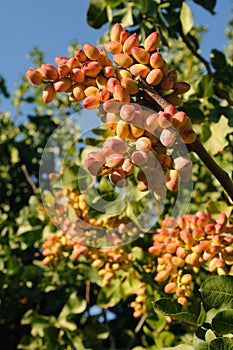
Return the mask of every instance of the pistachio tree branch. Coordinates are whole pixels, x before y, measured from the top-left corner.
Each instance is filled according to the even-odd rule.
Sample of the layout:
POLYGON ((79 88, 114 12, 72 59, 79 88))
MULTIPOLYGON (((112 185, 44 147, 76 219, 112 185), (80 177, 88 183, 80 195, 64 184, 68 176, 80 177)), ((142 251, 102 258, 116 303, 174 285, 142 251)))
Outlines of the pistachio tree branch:
MULTIPOLYGON (((233 202, 233 183, 229 176, 215 161, 209 154, 197 136, 196 141, 186 146, 190 152, 195 152, 202 161, 219 182, 222 186, 233 202)), ((138 80, 139 88, 140 86, 143 90, 142 94, 146 95, 147 99, 149 98, 153 101, 163 109, 164 109, 171 104, 165 100, 156 90, 156 89, 149 85, 143 80, 139 78, 138 80)))

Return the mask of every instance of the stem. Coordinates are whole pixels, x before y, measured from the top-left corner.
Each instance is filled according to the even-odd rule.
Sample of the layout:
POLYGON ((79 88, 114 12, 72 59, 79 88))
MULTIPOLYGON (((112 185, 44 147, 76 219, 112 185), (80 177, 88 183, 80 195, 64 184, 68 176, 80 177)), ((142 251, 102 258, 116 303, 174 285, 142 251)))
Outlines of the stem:
POLYGON ((36 186, 30 176, 26 166, 25 164, 22 164, 21 168, 27 181, 31 187, 34 194, 37 194, 38 192, 38 190, 36 186))
MULTIPOLYGON (((218 165, 212 157, 211 157, 198 138, 196 138, 196 141, 191 144, 187 145, 189 151, 195 152, 198 156, 211 172, 219 182, 225 190, 233 202, 233 183, 228 174, 220 167, 218 165)), ((164 109, 170 105, 155 89, 149 85, 144 81, 138 77, 138 82, 139 86, 144 90, 144 94, 148 96, 157 104, 163 109, 164 109)))
POLYGON ((215 177, 220 183, 232 200, 233 202, 233 183, 229 176, 215 161, 209 154, 202 144, 200 140, 196 137, 196 141, 188 146, 189 151, 191 151, 195 152, 202 161, 215 177))

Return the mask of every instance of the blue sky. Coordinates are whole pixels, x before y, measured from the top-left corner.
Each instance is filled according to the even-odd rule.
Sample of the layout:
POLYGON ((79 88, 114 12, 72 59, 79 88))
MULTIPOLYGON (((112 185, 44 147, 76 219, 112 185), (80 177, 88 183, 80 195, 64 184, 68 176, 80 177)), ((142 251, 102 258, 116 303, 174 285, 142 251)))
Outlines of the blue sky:
MULTIPOLYGON (((70 1, 42 0, 38 1, 26 0, 21 1, 13 0, 3 1, 1 5, 0 38, 1 48, 1 63, 0 73, 6 80, 7 87, 10 92, 14 91, 15 83, 19 78, 19 73, 24 74, 31 64, 27 54, 35 46, 39 46, 44 53, 46 62, 53 63, 54 57, 58 55, 66 55, 69 43, 74 39, 81 43, 89 42, 95 44, 99 36, 105 31, 106 27, 96 31, 87 25, 86 16, 89 0, 68 0, 70 1)), ((233 6, 232 0, 217 0, 216 10, 217 14, 213 16, 199 6, 192 3, 192 1, 187 1, 194 13, 195 23, 209 26, 209 32, 204 35, 204 41, 202 45, 202 53, 207 59, 212 48, 218 48, 221 50, 224 44, 226 44, 224 33, 226 26, 232 15, 230 11, 233 6)), ((10 103, 6 103, 7 108, 10 103)))

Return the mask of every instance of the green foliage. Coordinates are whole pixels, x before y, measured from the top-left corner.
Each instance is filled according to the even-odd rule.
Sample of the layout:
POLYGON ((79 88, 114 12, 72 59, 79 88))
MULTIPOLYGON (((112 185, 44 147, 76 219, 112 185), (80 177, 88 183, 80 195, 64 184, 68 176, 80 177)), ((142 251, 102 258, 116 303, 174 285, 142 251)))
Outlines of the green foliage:
MULTIPOLYGON (((72 246, 60 245, 53 264, 49 265, 44 264, 43 245, 48 237, 59 237, 59 230, 50 219, 42 204, 45 195, 49 195, 53 204, 51 193, 41 193, 39 186, 39 171, 42 153, 49 138, 55 129, 73 113, 80 110, 79 104, 70 104, 66 96, 61 96, 45 107, 41 98, 41 87, 31 85, 23 74, 12 96, 12 103, 20 119, 15 121, 6 110, 0 112, 0 233, 0 300, 0 348, 30 350, 38 349, 59 350, 67 349, 92 350, 116 349, 149 350, 227 350, 232 349, 233 317, 232 294, 233 286, 232 277, 227 275, 210 277, 210 273, 201 269, 194 279, 194 295, 187 309, 168 296, 163 289, 164 285, 155 281, 154 257, 148 254, 148 249, 153 243, 151 234, 140 234, 137 240, 125 246, 123 251, 131 257, 129 265, 118 270, 108 285, 103 286, 103 279, 92 265, 94 259, 88 254, 72 259, 72 246), (145 294, 147 299, 143 303, 147 310, 137 319, 133 313, 132 303, 137 299, 142 300, 145 294)), ((86 21, 94 28, 99 28, 107 23, 111 26, 118 21, 131 31, 138 31, 142 40, 152 31, 158 30, 161 36, 161 48, 170 67, 177 69, 180 80, 188 81, 192 88, 184 97, 184 101, 180 109, 185 111, 193 121, 197 132, 206 148, 216 159, 218 164, 230 175, 232 171, 232 135, 233 121, 232 106, 233 90, 232 43, 222 53, 218 47, 212 49, 209 61, 200 56, 199 47, 204 29, 195 25, 188 1, 175 0, 171 1, 137 0, 133 1, 92 0, 89 4, 86 21)), ((195 155, 191 154, 194 186, 188 211, 193 214, 199 210, 208 210, 214 218, 219 212, 224 212, 231 219, 232 206, 230 200, 211 173, 195 155)), ((73 137, 79 135, 79 126, 70 125, 70 134, 59 133, 54 141, 50 165, 52 170, 60 138, 66 146, 61 151, 61 158, 65 155, 66 172, 62 176, 62 187, 73 190, 79 190, 80 182, 84 187, 91 182, 90 174, 83 171, 77 183, 77 174, 80 170, 80 157, 72 143, 73 137)), ((111 200, 118 198, 115 189, 107 180, 102 178, 97 185, 98 194, 107 201, 105 209, 109 205, 115 213, 121 212, 121 202, 117 201, 112 205, 111 200)), ((137 221, 135 213, 140 212, 147 194, 134 189, 130 203, 126 209, 127 217, 139 226, 143 223, 137 221)), ((88 154, 93 146, 109 137, 108 130, 94 128, 93 135, 82 140, 88 154)), ((30 54, 33 68, 44 63, 44 54, 36 47, 30 54)), ((160 222, 171 213, 176 197, 169 192, 160 222)), ((214 15, 216 0, 192 0, 214 15)), ((9 97, 4 78, 0 76, 0 94, 5 98, 9 97)), ((92 214, 94 219, 111 218, 94 210, 92 214)), ((228 38, 232 38, 231 24, 228 28, 228 38)), ((108 30, 99 42, 109 38, 108 30)), ((73 52, 77 43, 73 43, 68 51, 73 52)), ((52 246, 57 247, 59 239, 52 246)))
POLYGON ((196 316, 183 308, 179 303, 172 302, 168 299, 160 299, 154 302, 153 304, 155 312, 163 313, 163 314, 168 315, 177 321, 183 322, 194 325, 196 329, 194 336, 194 350, 215 349, 231 349, 233 345, 232 335, 233 331, 233 314, 232 303, 233 299, 232 297, 233 277, 231 276, 215 276, 205 280, 201 285, 200 290, 205 306, 201 305, 201 309, 199 315, 196 316))

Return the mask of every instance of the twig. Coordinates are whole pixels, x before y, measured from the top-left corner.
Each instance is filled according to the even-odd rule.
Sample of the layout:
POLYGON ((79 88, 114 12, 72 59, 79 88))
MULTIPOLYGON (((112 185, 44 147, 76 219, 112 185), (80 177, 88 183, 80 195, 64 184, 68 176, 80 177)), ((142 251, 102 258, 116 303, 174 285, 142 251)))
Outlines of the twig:
POLYGON ((28 172, 27 168, 25 164, 22 164, 21 168, 27 181, 30 185, 34 194, 37 194, 38 192, 38 190, 36 186, 30 176, 28 172))
MULTIPOLYGON (((227 193, 233 202, 233 182, 225 171, 221 168, 218 165, 215 161, 209 154, 202 144, 197 137, 194 143, 186 145, 190 152, 195 152, 215 177, 220 183, 227 193)), ((141 79, 138 80, 139 85, 150 98, 162 108, 164 109, 170 105, 156 90, 141 79)))
POLYGON ((232 181, 226 172, 221 168, 219 166, 209 154, 202 144, 200 140, 196 137, 196 141, 188 146, 188 150, 191 151, 195 152, 198 156, 211 172, 220 183, 230 197, 233 202, 233 183, 232 181))
POLYGON ((127 347, 128 349, 132 349, 131 348, 133 345, 135 339, 137 335, 140 331, 143 325, 146 320, 147 316, 147 313, 144 313, 140 319, 137 325, 134 330, 134 336, 130 341, 127 347))

